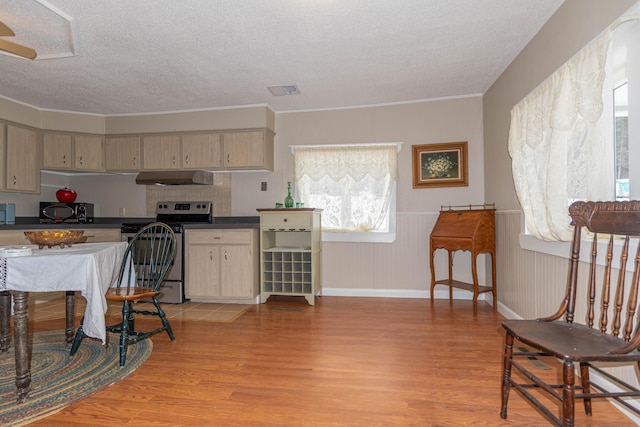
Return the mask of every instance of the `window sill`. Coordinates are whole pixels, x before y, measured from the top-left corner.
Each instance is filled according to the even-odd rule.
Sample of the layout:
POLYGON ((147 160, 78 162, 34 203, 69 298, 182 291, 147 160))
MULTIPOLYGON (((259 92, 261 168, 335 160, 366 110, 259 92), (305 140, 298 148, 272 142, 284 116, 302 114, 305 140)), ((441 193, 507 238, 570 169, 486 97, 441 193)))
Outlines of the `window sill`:
MULTIPOLYGON (((520 247, 523 249, 569 259, 571 252, 571 242, 549 242, 541 240, 529 234, 520 233, 519 238, 520 247)), ((580 257, 580 261, 589 263, 591 254, 591 244, 592 240, 583 238, 581 246, 580 257)), ((623 240, 614 240, 614 246, 612 262, 612 268, 620 268, 620 256, 623 245, 623 240)), ((607 242, 599 242, 597 250, 599 254, 606 253, 607 242)), ((634 268, 634 258, 630 256, 625 269, 632 272, 634 268)), ((630 249, 638 246, 638 238, 631 238, 629 251, 635 253, 635 249, 630 249)), ((598 265, 603 265, 604 257, 598 256, 598 265)))
POLYGON ((345 242, 368 243, 393 243, 396 239, 396 233, 370 233, 362 232, 358 233, 354 232, 339 233, 335 232, 322 232, 322 240, 325 242, 345 242))
POLYGON ((569 259, 570 254, 570 242, 550 242, 541 240, 529 234, 519 233, 519 239, 520 247, 523 249, 547 254, 561 257, 569 259))

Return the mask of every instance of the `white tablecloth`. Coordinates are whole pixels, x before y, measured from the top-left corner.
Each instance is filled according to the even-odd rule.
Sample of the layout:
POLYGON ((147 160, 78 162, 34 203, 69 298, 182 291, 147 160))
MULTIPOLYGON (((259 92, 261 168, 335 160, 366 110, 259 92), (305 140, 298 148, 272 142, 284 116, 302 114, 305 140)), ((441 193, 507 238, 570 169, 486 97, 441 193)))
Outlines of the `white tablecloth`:
POLYGON ((10 290, 30 292, 79 291, 87 301, 83 329, 88 336, 100 339, 106 343, 105 317, 107 306, 105 295, 108 288, 116 282, 127 242, 109 242, 107 243, 83 243, 63 248, 58 247, 39 249, 34 245, 32 255, 7 258, 0 258, 0 290, 10 290))

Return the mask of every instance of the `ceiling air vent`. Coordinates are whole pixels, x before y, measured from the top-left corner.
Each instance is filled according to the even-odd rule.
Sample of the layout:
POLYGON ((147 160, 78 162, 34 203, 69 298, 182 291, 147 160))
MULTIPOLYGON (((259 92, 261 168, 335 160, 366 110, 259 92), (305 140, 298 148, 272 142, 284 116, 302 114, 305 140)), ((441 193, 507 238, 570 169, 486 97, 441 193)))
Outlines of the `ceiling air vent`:
POLYGON ((301 93, 298 87, 294 84, 295 85, 291 85, 273 86, 267 87, 270 92, 275 96, 295 95, 301 93))

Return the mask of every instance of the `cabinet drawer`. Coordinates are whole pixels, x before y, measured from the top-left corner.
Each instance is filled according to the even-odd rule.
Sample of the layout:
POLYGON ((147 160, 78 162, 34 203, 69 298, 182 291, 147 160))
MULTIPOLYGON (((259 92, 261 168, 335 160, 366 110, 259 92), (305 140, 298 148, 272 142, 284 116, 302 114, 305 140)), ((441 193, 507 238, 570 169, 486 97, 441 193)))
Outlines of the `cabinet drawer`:
POLYGON ((262 216, 262 228, 280 228, 303 227, 310 227, 312 218, 310 214, 304 213, 264 213, 262 216))
POLYGON ((187 231, 189 244, 251 244, 252 230, 236 230, 232 231, 220 230, 192 231, 187 231))

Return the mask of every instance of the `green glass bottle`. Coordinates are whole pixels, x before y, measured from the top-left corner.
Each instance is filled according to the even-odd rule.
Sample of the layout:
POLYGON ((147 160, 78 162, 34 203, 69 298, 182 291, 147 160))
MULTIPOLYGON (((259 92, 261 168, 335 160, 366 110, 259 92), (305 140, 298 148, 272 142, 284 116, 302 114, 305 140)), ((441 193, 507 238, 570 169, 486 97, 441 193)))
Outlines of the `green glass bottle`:
POLYGON ((292 208, 294 205, 294 200, 291 193, 291 182, 288 182, 288 194, 285 199, 284 202, 285 208, 292 208))

